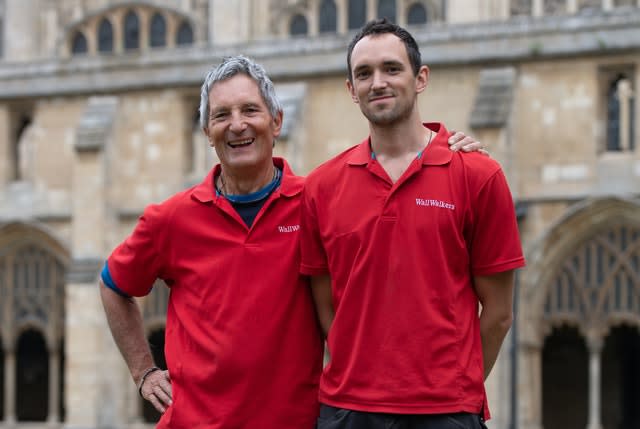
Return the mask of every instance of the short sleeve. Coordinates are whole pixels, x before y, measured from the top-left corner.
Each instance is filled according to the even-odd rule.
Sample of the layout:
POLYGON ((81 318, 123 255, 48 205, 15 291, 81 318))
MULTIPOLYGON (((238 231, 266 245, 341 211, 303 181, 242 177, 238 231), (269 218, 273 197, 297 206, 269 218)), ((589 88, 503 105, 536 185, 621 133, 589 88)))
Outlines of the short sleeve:
POLYGON ((523 255, 513 201, 507 182, 502 170, 498 169, 481 187, 471 202, 473 218, 470 255, 471 255, 472 275, 491 275, 525 266, 525 261, 523 255))
POLYGON ((143 214, 139 219, 134 231, 112 252, 107 261, 108 268, 113 282, 121 292, 131 296, 143 296, 149 293, 156 279, 161 277, 161 256, 158 250, 162 247, 158 243, 161 235, 159 229, 160 205, 151 205, 146 208, 143 214))
POLYGON ((300 243, 301 257, 300 273, 304 275, 309 275, 313 276, 326 274, 328 271, 327 257, 322 242, 316 207, 313 199, 311 190, 305 186, 302 198, 300 243))

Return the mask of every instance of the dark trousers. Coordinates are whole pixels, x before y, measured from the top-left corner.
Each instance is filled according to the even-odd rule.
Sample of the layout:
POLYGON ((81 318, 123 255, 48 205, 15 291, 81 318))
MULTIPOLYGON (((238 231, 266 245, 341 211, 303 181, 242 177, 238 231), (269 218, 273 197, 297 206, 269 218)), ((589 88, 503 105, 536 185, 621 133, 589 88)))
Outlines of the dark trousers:
POLYGON ((316 429, 487 429, 481 417, 475 414, 465 413, 422 415, 406 415, 363 412, 343 409, 321 404, 319 417, 317 422, 316 429))

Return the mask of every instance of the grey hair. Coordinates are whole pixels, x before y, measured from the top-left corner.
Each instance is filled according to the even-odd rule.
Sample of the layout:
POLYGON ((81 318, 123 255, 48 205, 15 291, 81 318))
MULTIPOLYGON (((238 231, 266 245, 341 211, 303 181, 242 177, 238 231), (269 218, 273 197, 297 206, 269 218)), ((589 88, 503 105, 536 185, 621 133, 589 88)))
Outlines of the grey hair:
POLYGON ((281 104, 276 95, 273 83, 262 66, 251 59, 241 55, 237 55, 224 58, 220 64, 209 71, 201 88, 201 96, 199 112, 200 114, 200 126, 204 129, 208 125, 209 107, 209 94, 212 87, 217 83, 231 78, 240 73, 247 75, 257 83, 262 97, 272 117, 275 118, 283 109, 281 104))

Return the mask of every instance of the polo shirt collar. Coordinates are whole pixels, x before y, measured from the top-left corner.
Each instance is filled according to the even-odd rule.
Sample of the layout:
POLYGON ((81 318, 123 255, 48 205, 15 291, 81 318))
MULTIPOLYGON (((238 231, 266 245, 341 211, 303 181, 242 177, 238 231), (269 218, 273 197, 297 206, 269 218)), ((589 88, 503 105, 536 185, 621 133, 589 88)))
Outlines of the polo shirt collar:
MULTIPOLYGON (((303 187, 303 180, 296 180, 297 176, 293 172, 285 159, 277 157, 273 157, 273 161, 274 165, 281 169, 283 173, 280 186, 276 191, 285 196, 290 197, 295 195, 301 192, 303 187)), ((202 182, 194 187, 191 194, 194 198, 203 203, 211 202, 215 198, 216 192, 214 185, 214 179, 220 172, 222 165, 218 164, 213 167, 202 182)))
MULTIPOLYGON (((448 142, 449 132, 442 123, 423 123, 424 126, 434 132, 431 142, 421 154, 422 165, 443 165, 449 163, 452 158, 452 152, 449 148, 448 142)), ((373 158, 370 143, 370 135, 353 149, 346 161, 348 165, 367 165, 373 158)))

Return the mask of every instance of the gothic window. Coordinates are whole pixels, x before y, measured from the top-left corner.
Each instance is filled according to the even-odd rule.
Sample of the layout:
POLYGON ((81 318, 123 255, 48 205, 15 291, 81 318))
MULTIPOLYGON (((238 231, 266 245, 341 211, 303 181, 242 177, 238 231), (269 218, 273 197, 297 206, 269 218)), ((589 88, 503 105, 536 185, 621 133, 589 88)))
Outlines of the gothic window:
POLYGON ((426 24, 428 20, 427 16, 427 12, 425 6, 420 3, 414 3, 408 8, 407 19, 407 23, 410 25, 415 25, 426 24))
POLYGON ((124 20, 124 29, 123 33, 124 39, 124 50, 131 50, 138 49, 140 44, 140 36, 139 19, 137 15, 134 11, 130 11, 125 15, 124 20))
POLYGON ((600 232, 579 246, 571 257, 566 260, 547 293, 544 310, 546 319, 553 320, 572 321, 578 323, 591 323, 596 320, 602 320, 619 315, 634 315, 640 322, 640 229, 622 225, 600 232))
POLYGON ((607 109, 607 126, 606 151, 622 151, 634 149, 634 134, 635 116, 634 99, 631 81, 626 74, 620 73, 610 83, 607 93, 607 99, 606 103, 607 109))
POLYGON ((335 2, 332 0, 323 0, 320 6, 319 23, 319 29, 320 33, 330 32, 331 33, 335 33, 337 29, 337 11, 335 2))
POLYGON ((40 332, 35 330, 26 330, 18 339, 16 351, 16 416, 18 421, 46 421, 48 412, 49 372, 49 360, 47 348, 44 338, 40 332))
POLYGON ((72 48, 71 50, 73 55, 82 54, 87 53, 88 49, 87 39, 82 32, 78 31, 74 36, 72 40, 72 48))
POLYGON ((188 22, 184 21, 180 25, 177 32, 176 39, 176 44, 180 46, 187 45, 191 45, 194 40, 194 35, 193 30, 191 26, 188 22))
POLYGON ((295 14, 292 18, 290 23, 289 34, 293 36, 306 35, 308 34, 308 25, 307 20, 305 16, 300 14, 295 14))
POLYGON ((348 7, 348 30, 358 29, 364 25, 366 21, 367 17, 367 9, 366 0, 349 0, 348 7))
POLYGON ((27 180, 29 176, 31 166, 30 163, 30 148, 27 147, 28 143, 24 138, 28 129, 32 122, 31 116, 22 113, 19 117, 15 134, 14 142, 11 148, 12 151, 11 156, 13 174, 11 179, 15 181, 27 180))
POLYGON ((113 39, 113 28, 111 23, 108 19, 104 18, 101 22, 98 28, 98 51, 102 53, 107 53, 113 51, 114 44, 113 39))
POLYGON ((386 18, 390 21, 396 23, 396 0, 378 0, 378 18, 386 18))
POLYGON ((532 0, 511 0, 510 7, 510 16, 532 16, 532 0))
POLYGON ((567 0, 544 0, 544 15, 553 15, 562 14, 567 12, 566 4, 567 0))
POLYGON ((152 17, 150 23, 150 47, 159 47, 166 46, 166 22, 164 17, 159 13, 155 13, 152 17))

